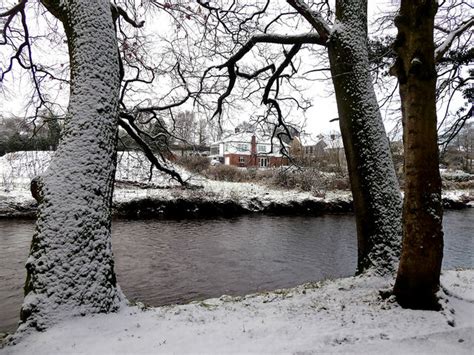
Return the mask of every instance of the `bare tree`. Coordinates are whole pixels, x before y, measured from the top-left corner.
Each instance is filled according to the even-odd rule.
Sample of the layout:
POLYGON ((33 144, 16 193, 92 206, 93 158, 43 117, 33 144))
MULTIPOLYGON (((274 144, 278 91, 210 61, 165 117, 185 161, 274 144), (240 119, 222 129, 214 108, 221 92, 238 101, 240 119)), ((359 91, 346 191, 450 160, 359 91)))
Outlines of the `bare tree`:
MULTIPOLYGON (((474 60, 474 50, 472 46, 472 39, 473 33, 469 30, 474 24, 471 14, 473 8, 469 1, 461 0, 445 0, 439 2, 439 8, 435 17, 434 30, 434 41, 436 49, 435 59, 436 69, 438 76, 436 92, 436 96, 438 115, 438 137, 442 155, 451 140, 455 138, 466 122, 472 115, 472 102, 473 96, 471 87, 473 78, 472 70, 469 69, 474 60), (459 101, 464 101, 460 106, 459 101), (464 100, 460 99, 462 94, 464 100)), ((373 24, 374 34, 369 46, 372 71, 374 70, 376 88, 380 98, 380 105, 395 123, 395 130, 401 129, 401 117, 399 109, 398 82, 388 75, 396 54, 392 45, 395 40, 394 36, 388 35, 398 11, 388 11, 376 18, 373 24)), ((402 136, 395 131, 397 138, 402 136)))
POLYGON ((175 115, 173 125, 174 125, 173 130, 175 136, 177 140, 185 142, 189 144, 195 143, 195 136, 197 132, 197 126, 198 122, 196 120, 195 116, 192 112, 188 111, 183 111, 185 112, 180 112, 175 115))
POLYGON ((438 106, 443 105, 444 107, 438 118, 438 136, 440 148, 443 152, 451 140, 455 138, 467 121, 473 115, 472 106, 473 95, 472 90, 473 73, 470 67, 474 60, 474 49, 472 45, 473 32, 469 30, 474 26, 474 19, 472 15, 473 7, 471 2, 463 0, 444 0, 439 3, 438 9, 435 19, 434 29, 435 57, 436 69, 438 76, 436 94, 438 106), (453 114, 454 99, 461 94, 464 96, 465 106, 458 107, 453 114))
POLYGON ((445 150, 445 154, 443 156, 443 161, 447 166, 448 168, 457 169, 461 169, 469 173, 473 173, 474 147, 474 122, 466 122, 464 126, 460 130, 456 137, 450 141, 445 150))

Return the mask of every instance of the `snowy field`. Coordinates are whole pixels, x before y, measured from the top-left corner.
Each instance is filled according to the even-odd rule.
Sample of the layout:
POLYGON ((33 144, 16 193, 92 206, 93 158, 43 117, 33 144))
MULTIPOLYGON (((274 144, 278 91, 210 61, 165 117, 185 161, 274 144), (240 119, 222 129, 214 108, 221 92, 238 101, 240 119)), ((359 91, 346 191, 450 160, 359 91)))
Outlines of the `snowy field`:
POLYGON ((1 350, 0 354, 143 354, 172 353, 176 354, 195 353, 209 354, 242 353, 274 354, 278 353, 309 354, 349 353, 374 354, 471 354, 474 347, 474 270, 445 271, 442 276, 442 286, 443 310, 439 312, 407 310, 400 308, 391 297, 383 301, 379 296, 379 290, 390 288, 392 280, 375 277, 356 277, 325 281, 267 293, 236 297, 225 296, 189 304, 145 309, 134 306, 124 306, 119 313, 69 319, 42 333, 33 333, 26 336, 14 346, 8 346, 1 350))

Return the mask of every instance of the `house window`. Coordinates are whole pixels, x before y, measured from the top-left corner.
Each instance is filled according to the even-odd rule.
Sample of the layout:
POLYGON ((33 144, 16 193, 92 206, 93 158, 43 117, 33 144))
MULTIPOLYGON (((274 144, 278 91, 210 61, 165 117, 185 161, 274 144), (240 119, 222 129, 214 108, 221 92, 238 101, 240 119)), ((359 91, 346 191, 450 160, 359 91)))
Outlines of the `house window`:
POLYGON ((268 165, 268 158, 259 158, 259 166, 262 167, 267 167, 268 165))
POLYGON ((241 152, 245 152, 248 151, 248 144, 244 143, 238 143, 237 146, 237 151, 241 152))
POLYGON ((213 146, 211 146, 211 155, 218 155, 219 153, 219 146, 217 145, 213 146))
POLYGON ((239 156, 239 162, 240 164, 244 164, 245 162, 245 157, 243 156, 239 156))
POLYGON ((257 145, 257 152, 261 153, 265 153, 267 150, 267 149, 266 145, 257 145))

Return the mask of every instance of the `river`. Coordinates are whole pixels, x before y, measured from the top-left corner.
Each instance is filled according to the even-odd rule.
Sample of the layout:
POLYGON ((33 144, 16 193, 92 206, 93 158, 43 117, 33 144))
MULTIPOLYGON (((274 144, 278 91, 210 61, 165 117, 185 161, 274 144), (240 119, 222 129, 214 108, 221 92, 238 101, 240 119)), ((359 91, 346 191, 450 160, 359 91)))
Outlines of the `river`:
MULTIPOLYGON (((356 240, 355 221, 353 215, 327 215, 319 217, 273 217, 260 215, 239 217, 232 219, 197 220, 116 220, 113 224, 113 247, 118 281, 129 300, 140 301, 153 306, 176 303, 219 296, 223 294, 237 295, 294 286, 304 282, 353 275, 356 265, 356 240)), ((33 230, 33 220, 0 220, 0 332, 15 330, 22 298, 22 288, 26 273, 24 267, 33 230)), ((446 211, 444 218, 445 244, 444 268, 474 268, 474 208, 460 211, 446 211)))

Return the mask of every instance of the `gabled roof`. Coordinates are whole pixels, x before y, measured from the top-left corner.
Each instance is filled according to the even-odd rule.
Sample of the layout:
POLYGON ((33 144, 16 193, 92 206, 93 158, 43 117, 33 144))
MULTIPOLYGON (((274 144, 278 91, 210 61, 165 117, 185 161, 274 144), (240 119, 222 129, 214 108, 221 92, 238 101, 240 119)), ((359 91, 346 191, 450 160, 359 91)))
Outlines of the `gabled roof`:
MULTIPOLYGON (((212 144, 236 142, 249 143, 251 142, 253 136, 255 135, 257 144, 258 143, 265 143, 269 144, 271 143, 270 138, 270 136, 264 136, 260 135, 250 132, 240 132, 242 133, 237 133, 229 135, 222 139, 211 143, 212 144)), ((274 142, 278 144, 278 140, 274 142)))
POLYGON ((338 148, 343 148, 343 143, 341 135, 338 133, 330 133, 328 134, 319 134, 314 136, 310 135, 305 135, 307 136, 302 137, 301 142, 304 147, 309 146, 321 146, 325 149, 338 148))

